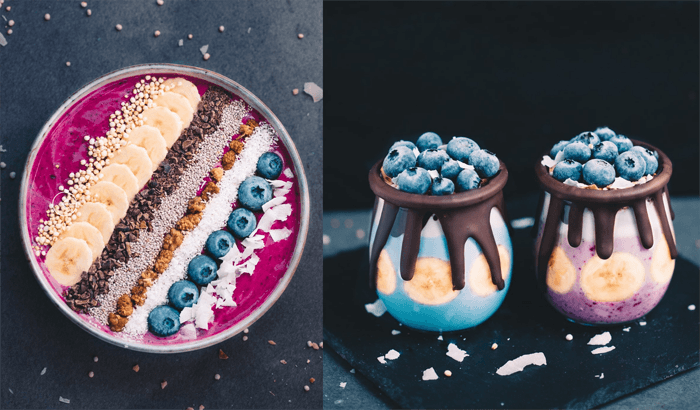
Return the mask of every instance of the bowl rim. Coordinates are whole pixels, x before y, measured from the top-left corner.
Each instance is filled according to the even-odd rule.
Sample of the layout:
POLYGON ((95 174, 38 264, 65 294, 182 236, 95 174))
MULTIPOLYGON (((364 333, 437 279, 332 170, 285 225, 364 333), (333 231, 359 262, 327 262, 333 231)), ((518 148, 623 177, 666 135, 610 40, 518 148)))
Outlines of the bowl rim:
POLYGON ((287 131, 277 117, 258 97, 236 82, 218 73, 202 68, 178 64, 150 63, 129 66, 118 69, 96 78, 80 88, 64 101, 41 128, 32 146, 25 165, 21 181, 19 200, 19 215, 23 250, 42 289, 63 314, 85 331, 103 341, 131 350, 152 353, 181 353, 205 348, 217 344, 234 336, 249 327, 270 309, 288 286, 299 264, 306 242, 310 220, 310 202, 308 186, 303 165, 295 145, 287 131), (292 160, 299 190, 301 208, 300 213, 301 218, 297 241, 288 268, 272 292, 261 305, 256 308, 244 319, 227 329, 212 336, 171 345, 149 345, 118 337, 96 328, 80 315, 70 309, 52 287, 37 261, 31 248, 31 239, 27 224, 26 210, 29 175, 40 148, 58 119, 76 102, 93 91, 106 84, 123 78, 149 74, 153 72, 178 75, 186 75, 208 81, 243 99, 246 103, 259 112, 272 125, 289 154, 292 160))

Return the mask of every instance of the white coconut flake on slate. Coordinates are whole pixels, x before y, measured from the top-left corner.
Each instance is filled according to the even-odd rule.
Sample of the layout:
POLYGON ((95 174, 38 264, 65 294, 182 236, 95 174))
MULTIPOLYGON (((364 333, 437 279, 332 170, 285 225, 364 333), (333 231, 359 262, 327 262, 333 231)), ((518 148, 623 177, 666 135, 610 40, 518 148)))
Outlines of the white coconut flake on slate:
POLYGON ((392 349, 383 357, 388 360, 394 360, 400 357, 400 353, 397 351, 393 349, 392 349))
POLYGON ((387 311, 385 306, 381 300, 382 299, 378 299, 373 303, 365 304, 365 308, 367 312, 372 314, 377 317, 381 316, 387 311))
POLYGON ((208 49, 208 44, 203 46, 200 49, 200 51, 203 56, 207 53, 208 49))
POLYGON ((438 379, 438 376, 433 367, 430 368, 423 371, 422 379, 423 381, 436 380, 438 379))
POLYGON ((606 331, 605 333, 599 334, 595 336, 589 340, 588 345, 597 345, 602 346, 606 345, 611 341, 612 337, 610 333, 611 332, 606 331))
POLYGON ((392 329, 391 334, 395 336, 396 335, 398 335, 402 332, 398 330, 393 330, 392 329))
POLYGON ((615 349, 615 346, 607 346, 603 347, 597 348, 590 352, 593 354, 603 354, 611 351, 615 349))
POLYGON ((280 229, 270 230, 269 233, 272 238, 274 242, 278 242, 287 238, 291 235, 292 231, 286 228, 284 228, 280 229))
POLYGON ((377 360, 382 364, 386 364, 386 360, 385 360, 384 356, 381 356, 377 357, 377 360))
POLYGON ((44 367, 40 374, 41 376, 42 374, 42 376, 46 373, 47 369, 48 368, 44 367))
POLYGON ((696 308, 697 307, 693 304, 692 304, 688 306, 688 310, 690 311, 694 311, 696 308))
POLYGON ((59 401, 66 404, 70 404, 70 400, 66 398, 64 398, 60 396, 59 397, 59 401))
MULTIPOLYGON (((238 188, 244 180, 256 172, 258 158, 263 154, 269 151, 276 140, 274 131, 269 124, 262 122, 254 131, 247 141, 241 153, 231 169, 225 172, 219 184, 220 192, 212 196, 203 212, 202 220, 193 230, 187 233, 181 245, 175 251, 169 266, 149 289, 148 296, 144 304, 135 308, 124 330, 127 335, 141 335, 147 332, 147 317, 151 310, 167 301, 167 292, 172 284, 186 277, 189 261, 201 252, 207 239, 211 233, 225 226, 230 210, 230 204, 237 200, 238 188)), ((200 295, 198 302, 199 306, 194 313, 195 319, 195 325, 199 328, 208 328, 208 323, 214 317, 211 309, 216 303, 216 297, 206 298, 206 294, 200 295)), ((272 211, 285 205, 280 205, 272 209, 272 211)), ((291 205, 289 205, 289 214, 291 214, 291 205)))
POLYGON ((503 366, 498 369, 496 373, 501 376, 505 376, 510 375, 514 373, 522 371, 526 366, 531 365, 535 365, 539 366, 546 365, 546 359, 545 355, 541 352, 537 352, 531 354, 523 355, 515 359, 506 362, 503 366))
POLYGON ((14 394, 13 390, 10 388, 8 388, 9 392, 12 394, 14 394))
POLYGON ((283 172, 283 173, 287 178, 291 178, 293 177, 293 173, 291 169, 290 168, 286 168, 283 172))
POLYGON ((449 357, 459 362, 463 361, 465 357, 469 356, 466 351, 461 349, 456 345, 454 343, 450 343, 448 346, 448 350, 446 354, 449 357))
POLYGON ((0 32, 0 46, 5 46, 7 45, 7 41, 5 37, 0 32))
POLYGON ((184 43, 183 39, 179 39, 178 43, 178 47, 179 45, 180 47, 184 45, 184 43))
POLYGON ((603 379, 604 377, 604 373, 599 374, 601 375, 595 375, 596 378, 603 379))
POLYGON ((441 335, 439 335, 437 339, 438 340, 443 341, 443 336, 441 335))
POLYGON ((517 219, 511 221, 511 226, 515 229, 522 229, 530 227, 534 225, 535 221, 535 219, 531 217, 526 217, 517 219))
POLYGON ((646 326, 647 322, 646 321, 642 321, 638 323, 640 324, 638 325, 642 326, 646 326))
POLYGON ((631 328, 632 327, 628 327, 621 329, 626 332, 629 332, 631 328))
POLYGON ((311 96, 313 99, 314 103, 319 101, 323 99, 323 89, 317 85, 313 82, 307 82, 305 83, 304 84, 304 92, 311 96))
POLYGON ((344 389, 346 387, 347 383, 348 382, 341 382, 339 386, 344 389))

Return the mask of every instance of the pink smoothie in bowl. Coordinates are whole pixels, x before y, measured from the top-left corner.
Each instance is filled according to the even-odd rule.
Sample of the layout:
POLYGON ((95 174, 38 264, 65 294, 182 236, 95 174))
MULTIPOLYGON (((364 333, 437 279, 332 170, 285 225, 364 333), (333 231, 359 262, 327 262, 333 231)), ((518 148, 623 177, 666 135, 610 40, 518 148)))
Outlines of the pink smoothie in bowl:
MULTIPOLYGON (((20 200, 20 220, 25 251, 41 285, 60 310, 76 323, 92 334, 111 343, 136 350, 160 353, 171 353, 198 349, 223 341, 248 327, 273 305, 289 283, 301 256, 308 228, 309 202, 305 175, 296 148, 281 123, 267 107, 248 91, 227 78, 203 69, 174 65, 142 65, 122 69, 104 76, 85 86, 66 101, 41 130, 28 159, 23 178, 20 200), (131 201, 122 218, 114 221, 115 228, 100 257, 94 256, 90 276, 86 272, 69 285, 60 284, 50 270, 57 252, 49 253, 51 232, 42 233, 44 229, 55 228, 57 217, 46 214, 52 204, 64 215, 77 212, 58 207, 64 197, 78 198, 78 194, 60 190, 80 189, 79 172, 89 164, 91 139, 100 140, 110 131, 110 122, 119 129, 113 114, 133 102, 135 86, 141 82, 157 84, 160 79, 182 79, 192 84, 189 95, 177 87, 173 90, 192 100, 195 86, 201 100, 189 126, 184 128, 146 184, 131 201), (245 240, 237 239, 233 251, 238 257, 223 262, 215 258, 220 266, 214 285, 199 286, 200 295, 212 298, 211 317, 194 317, 182 323, 179 331, 169 337, 159 337, 148 330, 145 324, 149 312, 156 306, 168 304, 167 291, 171 283, 187 278, 187 266, 192 257, 205 252, 203 242, 213 231, 226 230, 226 221, 231 211, 243 205, 237 200, 238 185, 256 173, 257 160, 264 152, 273 152, 282 159, 282 171, 278 178, 268 181, 273 189, 273 199, 262 210, 254 212, 259 228, 245 240), (144 217, 137 215, 151 194, 161 192, 144 217), (203 197, 201 209, 192 210, 190 202, 203 197), (131 308, 118 310, 123 294, 131 308), (181 225, 190 214, 197 216, 193 224, 181 225), (148 270, 154 275, 144 282, 140 273, 148 270), (141 298, 135 287, 146 290, 141 298), (115 326, 117 317, 125 323, 115 326)), ((75 225, 88 224, 69 216, 66 230, 58 233, 59 240, 75 225)), ((113 161, 121 161, 117 154, 133 143, 126 138, 114 151, 113 161)), ((94 197, 81 196, 89 202, 96 202, 94 197)), ((81 206, 79 198, 74 208, 81 206)))

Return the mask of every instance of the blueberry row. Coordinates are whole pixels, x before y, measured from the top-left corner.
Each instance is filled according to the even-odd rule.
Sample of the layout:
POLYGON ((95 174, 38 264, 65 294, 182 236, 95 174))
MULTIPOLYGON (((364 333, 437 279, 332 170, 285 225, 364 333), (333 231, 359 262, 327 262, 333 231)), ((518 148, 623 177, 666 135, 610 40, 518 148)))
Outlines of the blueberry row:
POLYGON ((241 240, 249 236, 255 230, 257 223, 256 215, 251 211, 261 211, 264 204, 272 199, 272 186, 263 178, 272 179, 277 179, 282 172, 282 160, 277 154, 269 152, 262 155, 257 162, 257 172, 259 176, 248 177, 239 187, 238 194, 239 208, 230 213, 227 223, 228 231, 224 230, 214 231, 207 239, 205 245, 205 253, 194 257, 189 263, 187 269, 187 278, 174 283, 168 291, 168 299, 171 305, 162 305, 155 308, 149 313, 148 320, 149 330, 157 336, 165 337, 170 336, 178 332, 180 328, 180 311, 186 307, 191 307, 198 302, 200 294, 199 286, 205 287, 215 279, 219 268, 216 260, 222 258, 228 254, 235 245, 235 238, 241 240))
POLYGON ((399 141, 393 144, 383 162, 382 170, 387 177, 394 178, 399 190, 413 194, 448 195, 453 194, 456 190, 460 192, 478 188, 482 178, 489 178, 494 176, 498 173, 500 165, 498 158, 492 152, 480 148, 478 144, 470 138, 460 137, 453 137, 445 146, 440 136, 432 132, 427 132, 420 136, 415 144, 409 141, 399 141), (434 171, 438 173, 437 177, 432 178, 430 171, 434 171))
POLYGON ((564 159, 555 165, 552 175, 555 179, 563 182, 569 179, 576 181, 584 180, 586 184, 594 184, 599 187, 605 187, 613 183, 618 176, 629 181, 636 181, 646 175, 652 175, 658 170, 658 153, 640 146, 634 146, 631 140, 625 136, 617 133, 607 127, 601 127, 592 132, 584 132, 567 141, 563 140, 554 145, 550 151, 550 156, 555 159, 558 155, 564 159))

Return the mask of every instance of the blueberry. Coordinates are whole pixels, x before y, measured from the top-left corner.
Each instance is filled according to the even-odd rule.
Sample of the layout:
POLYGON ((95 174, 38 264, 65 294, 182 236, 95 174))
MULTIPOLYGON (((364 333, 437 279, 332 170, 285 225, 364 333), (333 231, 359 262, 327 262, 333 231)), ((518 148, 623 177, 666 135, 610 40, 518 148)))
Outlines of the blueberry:
POLYGON ((599 127, 593 132, 603 141, 608 141, 617 134, 614 131, 607 127, 599 127))
POLYGON ((257 222, 254 214, 246 208, 238 208, 230 214, 227 223, 227 227, 236 237, 241 238, 247 237, 255 230, 257 222))
POLYGON ((393 150, 395 148, 399 146, 403 146, 407 147, 412 150, 417 149, 416 145, 413 142, 409 141, 401 140, 394 143, 389 150, 389 152, 393 150))
POLYGON ((618 154, 621 154, 627 151, 632 148, 633 144, 631 140, 625 136, 620 134, 619 134, 608 140, 612 142, 617 146, 618 150, 618 154))
POLYGON ((454 159, 462 162, 467 163, 470 155, 476 150, 480 149, 479 145, 474 141, 468 138, 464 137, 453 137, 453 139, 448 143, 446 148, 447 154, 454 159))
POLYGON ((235 240, 233 236, 226 231, 220 230, 214 232, 207 238, 205 246, 208 252, 216 258, 220 258, 226 255, 235 244, 235 240))
POLYGON ((449 160, 444 163, 440 169, 440 173, 443 178, 455 179, 458 176, 462 169, 458 162, 455 160, 450 158, 449 160))
POLYGON ((149 330, 157 336, 165 337, 170 336, 178 332, 180 326, 179 313, 178 311, 171 307, 166 305, 156 306, 149 314, 148 321, 149 330))
POLYGON ((217 277, 217 272, 218 268, 216 263, 213 259, 206 255, 197 255, 189 262, 187 272, 190 280, 199 285, 206 285, 212 281, 217 277))
POLYGON ((572 139, 571 142, 575 142, 579 141, 584 143, 588 146, 594 145, 600 142, 600 138, 595 133, 591 132, 583 132, 572 139))
POLYGON ((553 173, 553 177, 558 180, 562 182, 568 179, 572 179, 573 181, 577 181, 580 179, 582 171, 582 165, 576 161, 570 159, 566 159, 556 164, 553 173))
POLYGON ((253 211, 259 211, 263 208, 261 206, 272 199, 272 189, 269 183, 262 178, 257 176, 251 176, 244 181, 239 187, 238 192, 238 197, 241 204, 245 207, 253 211))
POLYGON ((416 144, 420 152, 422 152, 428 149, 436 149, 443 144, 441 138, 436 133, 430 132, 426 132, 419 137, 416 144))
POLYGON ((643 176, 644 176, 646 168, 646 163, 642 155, 638 152, 632 151, 622 153, 618 156, 615 162, 615 168, 617 172, 621 177, 630 181, 636 181, 643 176))
POLYGON ((478 188, 481 180, 477 172, 471 169, 465 169, 460 172, 457 178, 457 186, 459 191, 466 191, 478 188))
POLYGON ((417 167, 423 168, 427 170, 439 170, 443 164, 445 162, 450 159, 449 155, 445 151, 436 149, 429 149, 420 153, 417 159, 416 163, 417 167))
POLYGON ((641 146, 635 146, 628 152, 639 152, 642 156, 646 164, 645 175, 652 175, 657 171, 658 167, 658 160, 657 153, 641 146))
POLYGON ((428 172, 422 168, 417 168, 413 167, 403 171, 397 178, 397 183, 400 190, 405 192, 419 194, 425 194, 430 186, 431 182, 431 178, 428 172))
POLYGON ((498 173, 500 165, 499 161, 495 154, 487 150, 479 149, 472 152, 469 158, 469 163, 473 166, 480 177, 487 178, 494 176, 498 173))
POLYGON ((557 154, 561 151, 568 145, 572 142, 571 141, 563 140, 561 140, 552 147, 550 151, 550 156, 551 158, 555 158, 557 154))
POLYGON ((447 178, 439 177, 434 179, 431 187, 432 195, 437 196, 448 195, 453 194, 455 190, 454 182, 447 178))
POLYGON ((262 154, 257 163, 257 170, 260 175, 267 179, 273 180, 278 178, 282 171, 283 163, 281 157, 275 153, 269 152, 262 154))
POLYGON ((197 302, 199 295, 199 290, 195 284, 187 280, 181 280, 172 284, 168 292, 168 297, 171 303, 177 310, 181 310, 185 307, 190 307, 197 302))
POLYGON ((405 146, 400 146, 392 149, 385 158, 383 164, 383 170, 386 175, 392 178, 397 177, 402 171, 416 166, 416 157, 411 149, 405 146))
POLYGON ((586 143, 579 141, 569 143, 563 150, 564 154, 564 159, 572 159, 580 163, 584 163, 591 158, 591 150, 586 143))
POLYGON ((595 145, 592 151, 593 158, 601 159, 606 161, 610 163, 610 164, 614 164, 616 158, 618 154, 618 150, 616 145, 609 141, 602 141, 595 145))
POLYGON ((614 182, 615 178, 615 170, 613 166, 606 161, 599 159, 592 159, 583 165, 583 177, 585 182, 589 184, 594 184, 602 188, 614 182))

